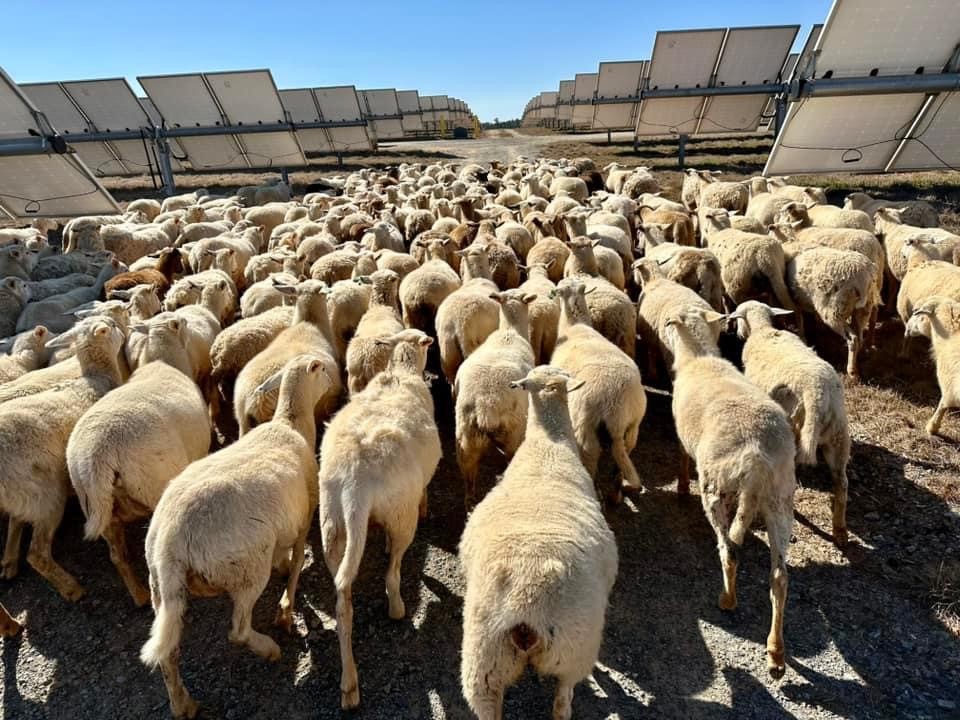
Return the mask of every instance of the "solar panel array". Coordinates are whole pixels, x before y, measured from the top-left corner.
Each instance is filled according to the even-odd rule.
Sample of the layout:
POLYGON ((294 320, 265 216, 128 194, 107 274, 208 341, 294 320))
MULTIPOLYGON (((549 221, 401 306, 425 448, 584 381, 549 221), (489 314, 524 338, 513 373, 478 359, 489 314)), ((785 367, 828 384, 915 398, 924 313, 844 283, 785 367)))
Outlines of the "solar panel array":
POLYGON ((524 110, 522 124, 580 130, 634 130, 635 136, 685 136, 775 130, 777 137, 764 173, 773 174, 828 172, 885 172, 959 168, 960 164, 960 6, 955 0, 926 0, 920 3, 897 0, 835 0, 825 23, 812 28, 800 52, 790 53, 800 28, 796 25, 704 29, 658 32, 650 61, 601 62, 597 73, 577 74, 574 81, 564 80, 554 109, 545 100, 546 92, 534 97, 524 110))

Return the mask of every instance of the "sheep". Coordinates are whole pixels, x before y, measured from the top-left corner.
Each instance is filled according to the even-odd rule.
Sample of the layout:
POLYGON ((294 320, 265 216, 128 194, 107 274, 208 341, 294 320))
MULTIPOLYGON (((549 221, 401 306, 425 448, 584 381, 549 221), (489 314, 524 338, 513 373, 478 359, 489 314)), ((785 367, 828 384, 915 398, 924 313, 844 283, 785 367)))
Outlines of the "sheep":
POLYGON ((50 337, 49 330, 41 325, 17 337, 10 355, 0 355, 0 385, 13 381, 31 371, 38 369, 44 359, 45 346, 50 337))
MULTIPOLYGON (((17 333, 18 319, 30 300, 30 293, 26 282, 18 277, 11 276, 5 278, 0 285, 0 337, 7 337, 17 333)), ((25 327, 20 332, 29 329, 25 327)))
POLYGON ((375 523, 384 527, 390 559, 385 581, 390 618, 398 620, 405 616, 405 605, 400 593, 400 567, 404 554, 414 538, 418 518, 426 518, 428 485, 443 455, 431 395, 423 376, 431 338, 416 330, 405 330, 378 341, 393 349, 386 369, 350 401, 329 423, 321 444, 319 478, 319 513, 324 557, 337 591, 337 631, 340 641, 342 669, 341 682, 341 708, 356 708, 360 701, 358 677, 352 651, 352 589, 365 548, 368 524, 375 523))
POLYGON ((960 372, 957 367, 960 363, 960 301, 935 295, 928 298, 915 307, 906 325, 905 334, 910 337, 923 336, 931 339, 932 349, 941 396, 936 409, 925 427, 927 434, 933 436, 939 434, 942 422, 949 409, 960 407, 960 372))
POLYGON ((404 252, 396 252, 386 249, 378 251, 374 254, 376 261, 378 270, 388 269, 397 273, 401 280, 418 267, 419 263, 410 255, 404 252))
POLYGON ((31 228, 0 228, 0 246, 4 246, 13 244, 26 245, 27 242, 44 236, 38 229, 30 227, 31 228))
MULTIPOLYGON (((668 335, 673 331, 664 324, 673 309, 691 307, 698 308, 707 313, 717 309, 688 287, 666 278, 663 269, 654 259, 646 258, 635 263, 636 280, 642 291, 637 313, 637 327, 647 354, 648 375, 655 377, 657 373, 657 356, 663 358, 667 370, 672 370, 674 360, 668 335)), ((721 329, 719 321, 688 328, 690 333, 696 337, 704 354, 720 356, 718 342, 721 329)))
POLYGON ((553 709, 554 720, 570 720, 575 685, 590 675, 599 655, 608 598, 617 575, 618 557, 615 539, 594 496, 591 478, 580 461, 567 407, 568 393, 577 394, 583 383, 556 369, 540 366, 512 384, 512 388, 530 394, 524 440, 497 486, 482 500, 468 520, 459 545, 459 555, 466 581, 461 659, 461 684, 468 705, 481 720, 501 718, 504 690, 521 676, 526 666, 558 678, 553 709))
POLYGON ((524 378, 534 365, 534 356, 529 341, 529 320, 528 307, 537 297, 517 289, 501 292, 491 291, 488 296, 499 304, 499 327, 460 366, 452 386, 455 409, 455 427, 457 462, 464 479, 466 510, 472 509, 476 502, 476 486, 480 462, 491 447, 498 447, 507 458, 511 458, 522 441, 526 418, 526 404, 522 395, 509 387, 511 381, 524 378))
POLYGON ((374 376, 386 369, 390 358, 390 345, 382 343, 382 338, 395 335, 404 329, 400 316, 398 296, 400 277, 391 270, 379 270, 370 276, 371 289, 369 305, 347 347, 345 358, 349 391, 352 397, 364 389, 374 376))
POLYGON ((88 541, 104 537, 114 564, 135 604, 139 607, 148 603, 149 594, 130 566, 125 541, 125 524, 147 516, 156 506, 168 482, 190 464, 209 453, 210 429, 206 404, 195 382, 182 335, 186 325, 181 318, 169 317, 152 323, 136 370, 127 383, 107 395, 83 415, 73 428, 66 449, 66 461, 70 478, 86 517, 85 536, 88 541))
POLYGON ((436 219, 431 211, 423 209, 424 210, 416 210, 407 215, 404 224, 404 235, 405 239, 408 244, 417 238, 421 233, 429 231, 436 219))
POLYGON ((210 350, 211 367, 210 382, 219 387, 222 398, 231 398, 233 386, 237 373, 254 357, 267 347, 292 322, 294 307, 285 306, 272 309, 251 318, 243 319, 224 329, 217 335, 210 350))
MULTIPOLYGON (((67 255, 56 255, 40 258, 33 269, 28 273, 29 279, 33 281, 40 281, 59 278, 72 273, 80 273, 90 275, 96 275, 104 263, 110 260, 113 254, 105 252, 91 253, 80 252, 67 255)), ((0 255, 0 267, 2 267, 2 255, 0 255)))
POLYGON ((222 325, 226 325, 234 315, 236 309, 238 294, 233 281, 228 274, 218 269, 210 269, 191 275, 186 276, 176 281, 170 288, 164 298, 164 310, 174 311, 183 306, 199 303, 201 299, 203 288, 209 285, 219 286, 222 282, 226 282, 229 292, 229 300, 223 305, 221 314, 218 319, 222 325))
POLYGON ((229 639, 268 660, 279 660, 280 648, 273 639, 251 628, 253 607, 268 582, 273 565, 289 564, 289 578, 277 612, 277 622, 291 631, 295 596, 304 557, 305 541, 317 503, 316 429, 313 414, 314 404, 330 388, 322 360, 309 356, 294 357, 259 389, 262 394, 279 385, 279 399, 274 417, 224 449, 192 463, 170 482, 157 504, 147 533, 146 554, 155 619, 139 658, 148 668, 161 667, 174 717, 195 717, 198 707, 183 685, 178 666, 179 646, 188 591, 205 595, 230 593, 235 607, 229 639))
POLYGON ((796 451, 793 433, 784 410, 725 359, 704 355, 701 346, 686 330, 690 316, 709 321, 712 315, 700 309, 678 309, 664 324, 676 330, 671 336, 675 358, 672 409, 677 431, 684 453, 677 492, 687 494, 689 458, 696 461, 703 509, 716 534, 724 581, 718 604, 723 611, 736 609, 736 587, 737 555, 758 509, 766 526, 771 555, 770 591, 772 618, 766 646, 768 671, 775 680, 785 675, 783 621, 787 592, 787 556, 793 525, 793 500, 796 486, 794 460, 796 451))
POLYGON ((225 221, 207 222, 200 221, 183 225, 180 230, 177 242, 180 246, 206 239, 213 238, 220 236, 231 231, 234 224, 225 221))
MULTIPOLYGON (((709 249, 682 246, 672 243, 662 243, 646 249, 645 258, 654 260, 667 278, 691 289, 707 301, 714 310, 722 311, 723 291, 720 262, 709 249)), ((632 265, 636 276, 637 261, 632 265)), ((635 278, 635 282, 639 285, 639 281, 635 278)))
MULTIPOLYGON (((34 528, 28 556, 28 563, 67 600, 76 601, 85 592, 77 581, 52 558, 52 541, 63 515, 70 488, 65 456, 68 437, 76 422, 98 400, 123 381, 116 360, 123 341, 123 332, 108 318, 99 318, 76 331, 78 360, 81 370, 81 376, 33 396, 7 402, 0 406, 0 464, 5 469, 0 478, 0 510, 9 515, 7 542, 2 561, 2 576, 11 580, 18 572, 21 533, 26 523, 34 528)), ((47 344, 56 348, 72 339, 61 335, 47 344)))
POLYGON ((555 177, 549 187, 549 192, 551 199, 556 200, 558 196, 567 198, 581 204, 586 201, 589 196, 589 191, 584 180, 577 177, 555 177))
POLYGON ((462 257, 461 266, 462 285, 443 300, 436 314, 436 327, 442 371, 451 387, 462 363, 497 329, 500 310, 498 303, 489 295, 499 289, 492 279, 487 246, 475 244, 457 253, 462 257))
MULTIPOLYGON (((371 290, 369 274, 355 273, 352 279, 339 281, 333 285, 327 298, 328 313, 338 360, 342 362, 345 358, 348 345, 369 305, 371 290)), ((370 272, 376 272, 375 268, 370 272)))
POLYGON ((701 206, 721 208, 742 213, 746 211, 749 199, 749 191, 747 186, 740 182, 725 182, 717 181, 715 177, 716 172, 688 169, 684 177, 681 192, 681 200, 688 211, 695 211, 701 206))
POLYGON ((19 245, 8 245, 10 246, 0 247, 0 276, 5 277, 14 277, 25 281, 31 279, 31 271, 29 268, 29 253, 26 249, 19 245))
POLYGON ((897 297, 897 312, 905 326, 916 308, 930 297, 941 296, 960 301, 960 267, 935 259, 939 254, 935 244, 927 242, 923 236, 906 239, 902 253, 907 259, 907 271, 903 278, 897 297))
POLYGON ((755 219, 764 227, 774 224, 783 208, 794 201, 788 196, 764 192, 751 197, 745 214, 747 218, 755 219))
POLYGON ((860 210, 868 214, 871 219, 875 220, 879 209, 893 209, 898 210, 904 224, 911 225, 917 227, 938 228, 940 224, 937 210, 930 204, 922 200, 891 201, 874 198, 864 192, 855 192, 846 196, 843 209, 852 210, 860 210))
MULTIPOLYGON (((584 389, 571 401, 570 412, 582 462, 595 480, 600 497, 615 504, 621 500, 621 483, 618 478, 611 489, 598 475, 602 444, 610 442, 610 451, 623 479, 631 488, 642 489, 641 481, 629 456, 636 445, 640 425, 646 412, 646 396, 639 371, 632 359, 592 327, 586 299, 587 289, 583 282, 567 278, 556 287, 555 296, 560 298, 561 311, 556 348, 550 362, 586 383, 584 389)), ((636 319, 631 319, 632 327, 636 328, 636 319)))
POLYGON ((786 183, 787 178, 767 178, 767 184, 768 192, 777 195, 790 198, 791 201, 805 204, 810 203, 823 204, 827 204, 827 199, 825 191, 821 188, 816 187, 791 185, 786 183))
POLYGON ((421 330, 431 335, 436 335, 435 320, 437 310, 446 297, 460 286, 460 278, 444 258, 447 246, 452 242, 447 238, 429 240, 426 246, 429 259, 416 269, 411 272, 401 281, 399 293, 402 309, 404 325, 408 328, 421 330))
POLYGON ((498 241, 511 249, 521 263, 526 262, 527 255, 534 244, 534 240, 530 232, 522 225, 511 220, 504 223, 497 227, 495 234, 498 241))
POLYGON ((657 181, 647 168, 639 167, 634 169, 633 173, 626 179, 621 189, 621 193, 625 196, 632 199, 637 198, 644 194, 649 194, 659 192, 661 188, 657 181))
POLYGON ((331 286, 337 281, 350 279, 357 264, 358 257, 356 253, 345 249, 338 249, 331 253, 326 254, 317 259, 310 268, 310 277, 324 282, 331 286))
POLYGON ((556 342, 560 310, 558 300, 549 298, 551 291, 555 289, 555 284, 549 278, 549 264, 535 264, 527 265, 527 279, 519 288, 526 293, 536 295, 537 299, 528 306, 530 333, 530 342, 535 358, 535 364, 546 364, 553 352, 556 342))
POLYGON ((832 205, 807 205, 792 201, 781 208, 777 218, 777 222, 790 224, 796 229, 812 227, 849 228, 864 230, 872 233, 875 229, 871 217, 861 210, 849 210, 836 207, 832 205))
POLYGON ((936 227, 922 229, 906 223, 903 210, 883 207, 878 209, 874 217, 877 234, 882 240, 886 255, 889 273, 896 282, 901 282, 907 270, 907 261, 902 252, 907 240, 912 237, 921 237, 926 239, 926 249, 933 259, 952 262, 955 252, 960 246, 960 236, 936 227))
POLYGON ((53 296, 68 292, 79 287, 87 287, 94 284, 96 280, 94 276, 83 273, 71 273, 66 276, 37 281, 27 281, 26 285, 29 292, 30 301, 37 302, 53 296))
POLYGON ((332 335, 326 300, 329 289, 324 283, 314 280, 306 280, 296 286, 279 286, 280 291, 297 297, 292 324, 280 333, 267 347, 248 362, 238 374, 234 388, 234 412, 241 436, 245 435, 256 425, 267 421, 274 413, 277 397, 276 392, 257 392, 261 385, 283 368, 288 361, 307 352, 322 360, 329 382, 315 409, 317 419, 321 420, 332 412, 338 401, 341 391, 340 367, 332 335))
POLYGON ((601 245, 601 240, 593 240, 584 236, 572 238, 567 244, 570 253, 564 266, 563 273, 564 277, 583 276, 602 278, 619 290, 623 290, 625 286, 625 277, 620 256, 612 250, 601 245))
POLYGON ((786 309, 793 309, 794 305, 784 281, 786 263, 782 246, 775 240, 765 235, 752 234, 731 228, 721 229, 718 218, 709 218, 714 230, 704 235, 708 238, 708 246, 720 262, 722 281, 726 300, 731 300, 733 306, 750 299, 756 299, 771 292, 778 304, 786 309))
POLYGON ((558 283, 563 277, 564 269, 571 250, 560 240, 555 237, 549 236, 537 241, 533 248, 529 251, 526 261, 528 266, 535 264, 543 264, 549 267, 548 276, 551 282, 558 283))
POLYGON ((284 295, 276 289, 276 285, 295 285, 298 281, 297 277, 289 273, 278 272, 272 274, 266 278, 249 286, 241 297, 241 318, 250 318, 273 308, 291 304, 289 296, 284 295))
POLYGON ((791 420, 796 438, 798 464, 817 465, 817 448, 821 447, 833 481, 832 528, 834 542, 840 547, 847 543, 846 513, 848 480, 846 470, 850 458, 851 442, 841 381, 835 370, 792 333, 774 329, 773 317, 792 313, 751 300, 737 308, 729 317, 737 322, 737 333, 745 342, 742 355, 745 377, 778 402, 791 420))
POLYGON ((620 194, 624 184, 633 172, 633 170, 614 162, 605 166, 603 169, 607 174, 605 181, 605 187, 608 192, 615 194, 620 194))
POLYGON ((119 273, 126 271, 126 267, 115 258, 102 267, 94 284, 90 286, 82 286, 61 294, 50 297, 42 301, 27 304, 18 318, 16 327, 18 332, 27 330, 41 324, 46 326, 52 333, 64 332, 74 324, 75 319, 71 311, 100 297, 107 280, 119 273))
POLYGON ((855 380, 859 375, 859 356, 864 332, 875 307, 875 278, 877 269, 874 263, 858 252, 822 247, 815 247, 799 253, 786 266, 787 285, 796 304, 787 308, 813 313, 831 330, 845 340, 848 348, 847 373, 855 380))
POLYGON ((141 198, 130 202, 126 208, 126 212, 142 212, 147 218, 148 222, 153 222, 156 217, 161 213, 161 203, 157 200, 146 198, 141 198))
POLYGON ((254 226, 260 228, 260 238, 256 245, 257 252, 262 252, 268 249, 264 246, 268 241, 274 229, 283 222, 288 206, 284 203, 270 203, 265 205, 253 207, 245 211, 244 218, 254 226))
POLYGON ((640 212, 641 222, 636 229, 647 231, 647 226, 656 225, 662 234, 663 239, 670 242, 674 242, 680 245, 692 246, 696 245, 696 238, 693 220, 687 213, 663 209, 652 209, 641 205, 640 212))
POLYGON ((172 218, 159 225, 152 224, 140 226, 116 225, 107 225, 102 228, 100 233, 104 249, 113 252, 120 261, 126 263, 131 263, 142 257, 172 245, 177 239, 181 229, 181 220, 177 218, 172 218))
POLYGON ((125 300, 131 322, 137 322, 149 319, 160 313, 162 307, 154 285, 150 284, 142 284, 129 289, 118 289, 113 291, 110 300, 125 300))

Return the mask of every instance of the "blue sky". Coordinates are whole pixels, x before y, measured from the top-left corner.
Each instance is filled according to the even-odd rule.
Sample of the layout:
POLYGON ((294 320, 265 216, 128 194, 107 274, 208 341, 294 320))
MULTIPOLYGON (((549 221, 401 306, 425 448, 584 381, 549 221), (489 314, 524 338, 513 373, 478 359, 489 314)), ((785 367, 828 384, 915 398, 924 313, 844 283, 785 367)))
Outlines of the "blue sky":
POLYGON ((447 94, 465 99, 483 120, 518 117, 528 99, 543 90, 556 90, 560 79, 572 79, 576 72, 595 72, 600 61, 648 59, 657 30, 775 24, 801 24, 797 45, 801 46, 811 25, 825 20, 831 0, 809 0, 803 4, 766 0, 748 3, 693 0, 666 2, 537 2, 530 0, 431 3, 427 1, 302 2, 298 0, 274 2, 216 2, 169 0, 147 4, 102 0, 93 3, 51 1, 37 3, 5 3, 4 20, 7 30, 0 64, 18 82, 65 80, 126 76, 137 91, 136 76, 179 72, 270 68, 280 88, 348 84, 362 88, 418 89, 422 95, 447 94))

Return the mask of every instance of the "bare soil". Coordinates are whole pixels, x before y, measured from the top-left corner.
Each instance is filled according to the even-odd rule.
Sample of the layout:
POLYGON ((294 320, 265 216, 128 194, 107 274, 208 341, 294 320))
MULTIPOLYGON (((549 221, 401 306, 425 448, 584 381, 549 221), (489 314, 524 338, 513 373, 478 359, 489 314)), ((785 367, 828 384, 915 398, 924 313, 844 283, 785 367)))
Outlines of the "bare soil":
MULTIPOLYGON (((739 571, 739 606, 733 613, 718 610, 716 599, 722 582, 714 539, 694 491, 689 499, 676 496, 676 469, 679 450, 667 397, 649 395, 649 410, 633 458, 641 475, 656 489, 631 497, 607 514, 619 544, 620 573, 612 595, 600 661, 590 681, 577 686, 574 704, 576 718, 960 718, 960 419, 945 421, 942 438, 927 438, 922 429, 940 396, 927 350, 918 342, 907 360, 897 358, 903 326, 890 318, 880 328, 877 346, 864 359, 862 384, 845 384, 853 441, 848 518, 852 543, 843 552, 830 539, 830 483, 825 467, 800 469, 785 627, 788 673, 782 681, 771 681, 763 655, 771 608, 767 591, 769 564, 763 529, 758 527, 745 543, 739 571)), ((135 610, 110 562, 105 545, 82 540, 82 512, 71 502, 55 546, 55 557, 86 586, 88 594, 77 603, 66 603, 25 564, 14 581, 0 581, 0 599, 27 626, 20 637, 0 642, 0 717, 26 720, 38 718, 163 718, 169 716, 164 686, 158 673, 149 674, 136 658, 146 638, 153 613, 147 608, 135 610)), ((386 567, 382 532, 372 532, 355 592, 354 644, 361 684, 361 718, 433 718, 435 720, 471 718, 459 690, 462 583, 455 554, 464 522, 461 480, 455 458, 449 389, 441 382, 434 383, 445 456, 430 488, 430 517, 422 523, 404 563, 402 589, 409 616, 401 622, 388 620, 382 580, 386 567)), ((202 718, 339 718, 339 661, 333 584, 321 560, 310 555, 302 578, 296 632, 291 638, 270 627, 283 582, 278 577, 267 587, 254 616, 255 627, 277 638, 284 653, 277 664, 229 644, 230 605, 227 599, 192 599, 186 616, 181 665, 186 685, 201 704, 202 718)), ((608 150, 600 138, 496 138, 495 155, 521 153, 618 159, 666 167, 676 161, 655 145, 634 157, 632 147, 608 150)), ((897 196, 927 196, 946 212, 957 213, 959 176, 833 177, 826 180, 833 194, 863 187, 897 196)), ((505 718, 549 717, 553 684, 528 675, 506 695, 505 718)), ((713 156, 744 177, 755 172, 764 152, 755 139, 702 147, 691 157, 691 165, 713 156)), ((437 143, 418 156, 405 144, 385 164, 454 155, 482 160, 483 145, 468 151, 470 140, 437 143)), ((816 348, 839 368, 843 365, 843 344, 825 331, 812 337, 816 348)), ((138 523, 128 534, 140 573, 146 523, 138 523)), ((503 470, 495 457, 483 472, 487 485, 503 470)), ((226 187, 250 183, 252 176, 218 178, 226 187)), ((724 339, 724 350, 731 358, 739 357, 735 339, 724 339)), ((309 171, 321 175, 339 171, 325 168, 309 171)), ((358 167, 377 158, 355 158, 358 167)), ((319 548, 315 530, 309 540, 319 548)))

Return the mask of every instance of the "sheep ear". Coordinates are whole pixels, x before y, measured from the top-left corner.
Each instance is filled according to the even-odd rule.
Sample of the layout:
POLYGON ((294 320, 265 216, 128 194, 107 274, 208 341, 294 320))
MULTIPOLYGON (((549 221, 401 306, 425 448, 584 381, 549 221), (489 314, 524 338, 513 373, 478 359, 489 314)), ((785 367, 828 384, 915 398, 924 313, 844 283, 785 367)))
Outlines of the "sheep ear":
POLYGON ((297 295, 297 287, 290 285, 285 284, 278 282, 274 278, 273 288, 282 294, 287 295, 297 295))
POLYGON ((583 294, 585 295, 590 294, 596 291, 597 290, 597 286, 593 286, 588 289, 584 288, 586 287, 584 286, 583 294))
POLYGON ((526 294, 521 298, 525 304, 529 304, 533 302, 537 299, 537 294, 526 294))
POLYGON ((792 315, 795 311, 781 308, 770 308, 772 315, 779 316, 792 315))
POLYGON ((312 373, 320 370, 324 370, 322 363, 319 359, 313 359, 308 366, 308 372, 312 373))
POLYGON ((580 381, 572 380, 568 380, 566 388, 568 393, 576 391, 582 388, 585 384, 585 380, 578 380, 580 381))
POLYGON ((423 336, 418 338, 418 344, 423 347, 428 347, 433 344, 433 338, 429 336, 423 336))
POLYGON ((167 328, 175 332, 179 332, 182 326, 180 318, 173 317, 166 320, 166 324, 167 328))
POLYGON ((499 302, 502 300, 501 295, 499 291, 491 291, 488 296, 489 298, 499 302))
POLYGON ((512 381, 508 384, 510 388, 515 389, 526 390, 526 379, 516 381, 512 381))
POLYGON ((78 334, 79 334, 80 328, 76 327, 72 329, 52 338, 46 342, 44 347, 48 349, 53 349, 69 347, 73 342, 78 334))
POLYGON ((360 284, 368 284, 366 285, 372 284, 371 279, 366 275, 361 275, 354 278, 353 279, 355 283, 360 284))
POLYGON ((705 319, 708 323, 715 323, 727 319, 726 315, 712 311, 705 311, 703 315, 705 319))
POLYGON ((39 337, 43 337, 48 331, 46 327, 42 325, 39 325, 34 328, 33 332, 34 336, 39 337))
POLYGON ((283 377, 283 370, 276 373, 257 387, 254 391, 254 395, 263 395, 279 388, 283 377))

